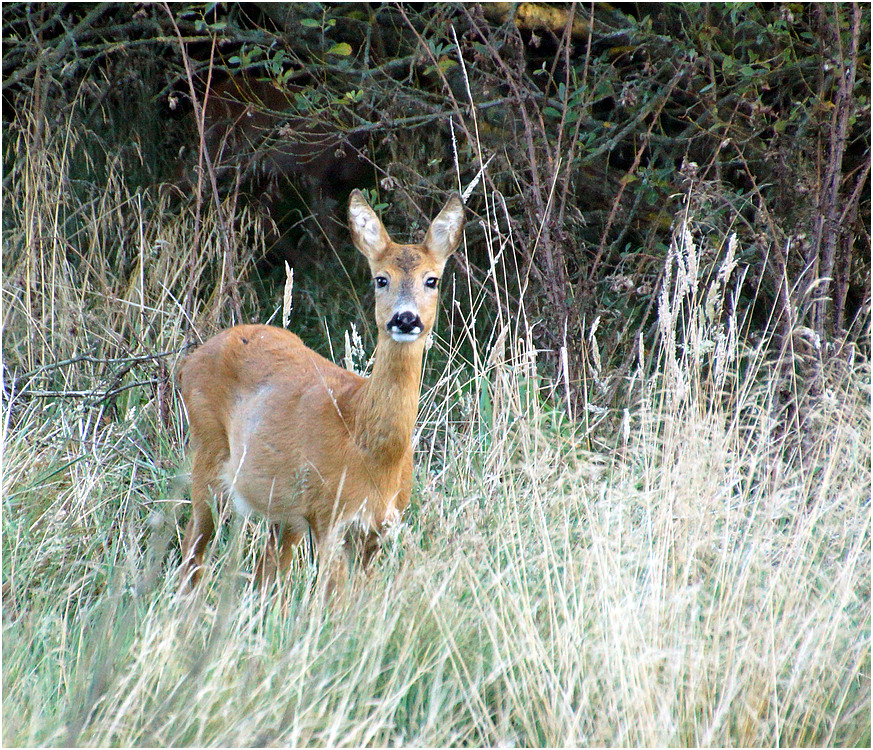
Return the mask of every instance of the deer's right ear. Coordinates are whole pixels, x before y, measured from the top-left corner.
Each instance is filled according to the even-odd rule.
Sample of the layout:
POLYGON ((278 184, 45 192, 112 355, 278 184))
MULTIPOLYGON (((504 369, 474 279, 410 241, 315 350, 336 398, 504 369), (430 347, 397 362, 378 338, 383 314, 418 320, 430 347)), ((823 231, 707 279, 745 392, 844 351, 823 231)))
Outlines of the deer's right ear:
POLYGON ((460 243, 465 220, 464 215, 464 207, 459 194, 454 192, 438 215, 432 222, 427 232, 424 242, 429 251, 444 261, 454 252, 460 243))
POLYGON ((391 241, 379 217, 368 204, 360 191, 355 188, 350 195, 348 214, 349 225, 353 241, 358 250, 371 262, 378 261, 387 249, 391 241))

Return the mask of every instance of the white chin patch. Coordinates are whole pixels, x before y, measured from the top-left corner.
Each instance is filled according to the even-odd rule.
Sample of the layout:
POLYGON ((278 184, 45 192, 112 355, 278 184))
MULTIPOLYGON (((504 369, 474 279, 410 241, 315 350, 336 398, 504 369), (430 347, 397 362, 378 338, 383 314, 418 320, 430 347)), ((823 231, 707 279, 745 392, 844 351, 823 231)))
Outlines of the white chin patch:
POLYGON ((391 335, 394 341, 402 343, 410 343, 415 341, 421 336, 421 331, 420 329, 415 332, 407 333, 392 331, 391 335))

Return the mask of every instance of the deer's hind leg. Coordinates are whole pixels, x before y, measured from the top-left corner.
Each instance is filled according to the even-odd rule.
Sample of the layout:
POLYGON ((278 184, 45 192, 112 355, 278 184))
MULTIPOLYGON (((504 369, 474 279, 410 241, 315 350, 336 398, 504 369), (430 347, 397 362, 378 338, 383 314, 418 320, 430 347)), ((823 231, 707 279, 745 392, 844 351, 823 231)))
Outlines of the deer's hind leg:
POLYGON ((215 525, 212 509, 212 501, 220 493, 219 471, 225 457, 211 455, 200 449, 195 449, 191 473, 191 516, 187 525, 182 546, 182 560, 181 575, 182 585, 194 586, 201 576, 205 549, 215 530, 215 525))

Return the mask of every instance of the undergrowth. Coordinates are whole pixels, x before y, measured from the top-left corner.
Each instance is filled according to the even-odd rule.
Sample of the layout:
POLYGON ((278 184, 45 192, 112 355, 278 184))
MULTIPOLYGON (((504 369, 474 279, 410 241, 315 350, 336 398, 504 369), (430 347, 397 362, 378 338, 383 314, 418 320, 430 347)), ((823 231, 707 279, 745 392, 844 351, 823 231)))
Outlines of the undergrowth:
MULTIPOLYGON (((196 212, 172 206, 165 196, 127 192, 119 178, 88 200, 66 190, 64 151, 48 149, 20 162, 4 207, 14 218, 4 235, 3 592, 3 742, 7 745, 409 745, 870 745, 870 362, 859 354, 833 356, 820 346, 802 368, 785 366, 785 350, 769 327, 754 343, 732 301, 743 278, 732 239, 724 238, 720 271, 711 278, 697 275, 697 238, 680 216, 658 305, 658 339, 641 335, 607 420, 569 413, 562 384, 542 377, 526 311, 490 314, 485 291, 454 295, 451 277, 443 283, 446 313, 429 355, 418 427, 414 503, 370 573, 328 608, 312 593, 316 572, 304 553, 279 596, 252 587, 250 574, 266 529, 226 517, 196 594, 178 595, 179 529, 185 516, 184 417, 172 375, 187 345, 257 306, 245 277, 263 239, 257 218, 240 209, 196 212)), ((293 322, 327 353, 352 321, 347 303, 312 303, 319 316, 306 317, 306 298, 318 301, 324 279, 296 279, 293 322)), ((500 236, 486 231, 497 296, 509 266, 511 237, 500 236)))

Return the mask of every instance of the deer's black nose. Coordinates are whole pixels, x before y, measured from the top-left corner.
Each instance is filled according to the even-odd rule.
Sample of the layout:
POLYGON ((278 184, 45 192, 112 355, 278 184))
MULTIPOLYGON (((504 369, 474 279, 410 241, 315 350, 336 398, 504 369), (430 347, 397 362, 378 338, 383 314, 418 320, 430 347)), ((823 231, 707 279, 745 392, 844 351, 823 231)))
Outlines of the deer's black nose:
POLYGON ((423 331, 423 325, 419 316, 415 313, 411 311, 396 312, 387 325, 387 331, 393 335, 398 334, 404 336, 416 336, 423 331))

